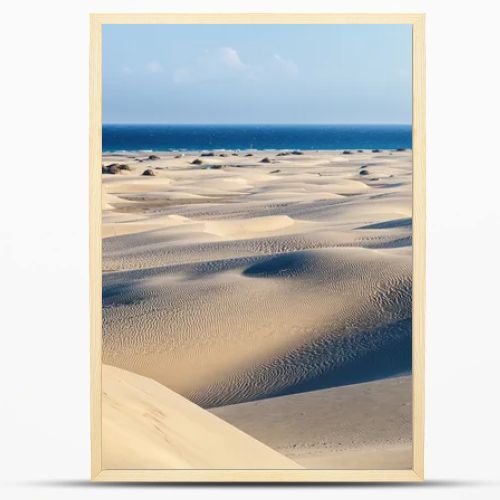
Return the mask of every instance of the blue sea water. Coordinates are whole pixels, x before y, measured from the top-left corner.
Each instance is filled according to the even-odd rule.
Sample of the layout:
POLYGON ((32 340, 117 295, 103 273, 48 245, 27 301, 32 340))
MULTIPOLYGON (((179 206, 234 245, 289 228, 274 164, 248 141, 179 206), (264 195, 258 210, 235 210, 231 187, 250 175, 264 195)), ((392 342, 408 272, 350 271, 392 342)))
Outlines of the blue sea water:
POLYGON ((152 151, 223 150, 237 150, 254 149, 258 150, 279 149, 322 150, 355 149, 392 149, 412 147, 412 132, 411 125, 115 125, 107 124, 102 127, 102 147, 104 152, 133 151, 152 151))

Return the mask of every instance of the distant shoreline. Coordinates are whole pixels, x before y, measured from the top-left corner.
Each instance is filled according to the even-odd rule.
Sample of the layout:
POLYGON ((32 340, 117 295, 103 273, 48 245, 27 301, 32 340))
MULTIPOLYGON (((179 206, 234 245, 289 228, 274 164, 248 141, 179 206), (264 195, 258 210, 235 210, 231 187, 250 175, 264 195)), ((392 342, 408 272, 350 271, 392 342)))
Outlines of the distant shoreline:
POLYGON ((287 152, 298 151, 305 153, 314 153, 337 152, 349 151, 353 153, 359 152, 370 153, 377 149, 379 153, 389 153, 403 151, 412 151, 412 147, 400 148, 351 148, 323 149, 312 149, 300 148, 294 149, 290 148, 276 149, 278 148, 264 149, 253 148, 241 149, 232 148, 234 149, 214 148, 212 149, 208 148, 202 149, 176 149, 160 150, 148 149, 136 150, 132 149, 114 150, 102 150, 102 155, 111 156, 137 155, 158 154, 174 154, 197 155, 204 153, 215 153, 213 154, 225 153, 230 154, 235 153, 242 154, 253 153, 257 154, 263 152, 271 154, 287 152))

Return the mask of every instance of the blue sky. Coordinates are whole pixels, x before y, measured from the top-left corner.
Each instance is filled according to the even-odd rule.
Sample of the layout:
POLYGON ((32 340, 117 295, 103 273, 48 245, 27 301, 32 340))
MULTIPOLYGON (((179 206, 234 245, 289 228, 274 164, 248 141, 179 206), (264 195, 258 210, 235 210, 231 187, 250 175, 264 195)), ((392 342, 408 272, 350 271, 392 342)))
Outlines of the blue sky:
POLYGON ((411 91, 412 42, 410 25, 105 25, 103 29, 103 123, 236 124, 272 124, 285 123, 294 124, 411 123, 412 96, 411 91))

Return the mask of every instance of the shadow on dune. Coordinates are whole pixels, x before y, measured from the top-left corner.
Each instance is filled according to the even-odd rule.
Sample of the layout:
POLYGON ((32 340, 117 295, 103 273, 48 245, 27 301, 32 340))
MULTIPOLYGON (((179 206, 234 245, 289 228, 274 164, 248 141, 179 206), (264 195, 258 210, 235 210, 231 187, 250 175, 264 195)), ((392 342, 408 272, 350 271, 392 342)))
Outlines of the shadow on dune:
MULTIPOLYGON (((192 391, 187 389, 181 394, 202 407, 209 408, 369 381, 410 373, 412 369, 412 322, 411 318, 412 288, 411 277, 406 260, 385 257, 360 248, 355 251, 325 249, 286 252, 269 256, 249 257, 189 264, 187 277, 193 281, 186 290, 193 296, 211 294, 217 287, 203 289, 195 280, 237 268, 249 286, 252 280, 272 280, 279 285, 277 298, 284 297, 284 315, 268 316, 275 322, 281 318, 282 324, 277 324, 280 341, 275 352, 265 353, 253 363, 233 369, 223 356, 219 356, 222 366, 211 381, 200 378, 192 391), (310 320, 308 308, 321 293, 322 321, 316 322, 315 311, 310 320), (365 292, 351 293, 352 288, 364 286, 365 292), (287 293, 292 293, 293 302, 287 303, 287 293), (299 336, 293 331, 299 328, 299 336), (334 293, 340 296, 333 300, 334 293)), ((187 318, 194 310, 201 332, 206 327, 215 338, 219 328, 230 331, 227 325, 238 325, 241 319, 234 311, 246 305, 241 299, 234 301, 226 290, 217 306, 226 308, 232 315, 232 323, 224 317, 214 319, 206 312, 211 310, 204 302, 198 304, 191 301, 188 308, 183 301, 171 301, 166 305, 152 299, 175 291, 180 285, 161 281, 163 288, 158 288, 158 282, 147 278, 178 273, 184 266, 106 274, 103 280, 103 309, 144 301, 146 309, 137 308, 140 314, 154 306, 166 311, 174 303, 187 318)), ((116 329, 112 342, 119 338, 118 346, 122 349, 123 329, 116 329)), ((194 373, 203 372, 194 361, 186 360, 194 373)), ((153 332, 163 332, 164 324, 160 323, 153 332)), ((262 307, 263 325, 266 319, 266 309, 262 307)), ((227 357, 233 344, 225 341, 228 346, 227 357)), ((166 385, 166 376, 157 381, 166 385)), ((103 323, 110 316, 103 314, 103 323)), ((165 343, 169 336, 160 336, 165 343)), ((162 359, 172 359, 172 353, 162 359)), ((152 376, 146 369, 142 374, 152 376)), ((268 301, 275 299, 267 294, 268 301)), ((264 304, 260 299, 254 304, 264 304)), ((105 341, 108 330, 104 328, 105 341)), ((249 300, 256 300, 249 293, 249 300)), ((193 326, 188 322, 187 331, 193 326)), ((250 353, 253 346, 247 345, 250 353)))
POLYGON ((372 381, 412 373, 412 324, 411 317, 368 330, 363 330, 343 336, 325 336, 263 366, 247 375, 245 384, 236 389, 223 393, 205 393, 191 400, 206 408, 222 406, 342 386, 372 381))
POLYGON ((403 227, 412 227, 412 217, 408 218, 403 218, 391 220, 384 222, 370 224, 359 227, 358 229, 393 229, 403 227))
MULTIPOLYGON (((384 331, 393 330, 399 331, 402 335, 387 335, 389 338, 374 349, 360 354, 353 359, 340 366, 336 366, 307 380, 272 395, 279 396, 366 382, 411 373, 412 367, 412 354, 411 319, 406 319, 374 330, 367 335, 375 337, 384 336, 384 331)), ((350 349, 351 339, 347 338, 339 340, 331 345, 325 345, 322 350, 326 351, 330 348, 336 350, 350 349)), ((328 356, 327 352, 323 352, 323 356, 328 356)))
POLYGON ((309 251, 303 251, 301 252, 289 252, 276 255, 262 259, 246 268, 242 273, 242 276, 258 278, 275 278, 282 277, 288 279, 296 277, 308 276, 312 275, 323 259, 320 254, 309 251))

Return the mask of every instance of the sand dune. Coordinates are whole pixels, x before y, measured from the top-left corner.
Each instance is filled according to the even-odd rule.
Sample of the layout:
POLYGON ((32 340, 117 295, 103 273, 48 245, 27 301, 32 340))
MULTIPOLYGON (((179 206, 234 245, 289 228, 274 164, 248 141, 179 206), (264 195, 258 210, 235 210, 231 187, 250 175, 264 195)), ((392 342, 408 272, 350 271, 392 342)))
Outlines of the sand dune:
POLYGON ((412 468, 411 377, 406 376, 359 384, 302 393, 212 409, 213 413, 307 468, 369 469, 412 468))
POLYGON ((152 378, 203 406, 229 404, 297 390, 306 383, 323 376, 333 386, 360 377, 369 379, 410 369, 401 349, 410 339, 411 272, 406 256, 387 254, 382 250, 352 249, 323 249, 279 254, 275 256, 211 261, 204 263, 116 273, 106 276, 103 284, 104 356, 106 362, 152 378), (377 353, 383 357, 385 349, 393 354, 382 367, 368 359, 377 353), (358 366, 360 359, 366 360, 362 369, 358 366))
MULTIPOLYGON (((144 178, 139 175, 149 166, 146 161, 118 175, 103 175, 104 198, 103 225, 103 361, 154 380, 207 409, 224 406, 376 380, 411 372, 412 234, 412 212, 411 151, 378 154, 323 151, 296 156, 278 156, 276 152, 254 153, 254 157, 207 157, 200 166, 190 163, 200 155, 192 152, 179 159, 167 152, 154 162, 155 177, 144 178), (265 155, 271 158, 271 164, 259 162, 265 155)), ((393 442, 393 459, 405 465, 406 452, 393 442)), ((326 447, 324 459, 317 452, 314 459, 327 464, 333 448, 326 447)), ((113 161, 131 161, 113 157, 113 161)))
POLYGON ((213 468, 257 468, 290 469, 301 468, 297 464, 225 422, 150 379, 116 368, 103 365, 103 378, 102 418, 103 426, 102 459, 104 469, 213 468))

